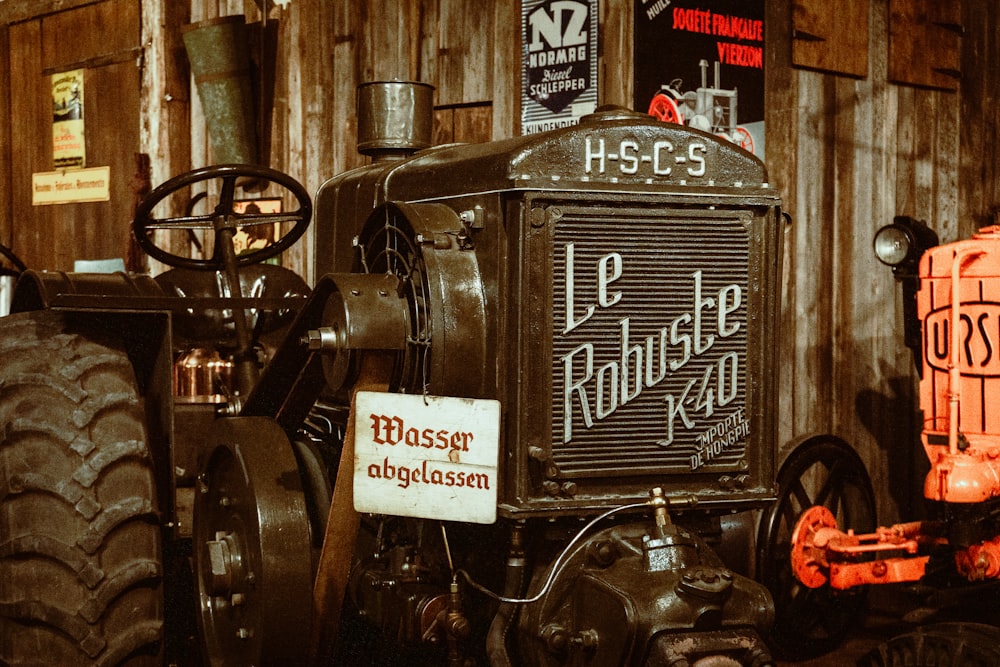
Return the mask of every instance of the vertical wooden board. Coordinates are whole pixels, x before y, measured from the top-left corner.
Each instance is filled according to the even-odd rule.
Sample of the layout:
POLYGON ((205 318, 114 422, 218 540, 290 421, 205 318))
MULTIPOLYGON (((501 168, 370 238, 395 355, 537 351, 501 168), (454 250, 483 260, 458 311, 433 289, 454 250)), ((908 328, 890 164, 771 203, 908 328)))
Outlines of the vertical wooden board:
POLYGON ((961 76, 961 35, 963 31, 961 12, 961 0, 890 0, 888 77, 892 81, 901 83, 947 90, 956 90, 961 76))
POLYGON ((324 60, 321 49, 325 43, 324 35, 327 31, 325 3, 314 2, 290 8, 283 16, 282 27, 285 46, 283 67, 284 81, 283 151, 278 159, 283 168, 306 181, 312 180, 315 185, 318 153, 329 147, 329 131, 324 133, 324 101, 327 95, 329 66, 324 60))
POLYGON ((419 81, 435 85, 435 103, 438 95, 437 87, 438 73, 438 41, 439 19, 439 0, 418 0, 415 16, 416 23, 414 25, 418 33, 416 78, 419 81))
MULTIPOLYGON (((181 27, 189 22, 189 9, 187 3, 178 3, 167 0, 157 0, 144 3, 142 10, 142 31, 141 42, 144 46, 141 75, 140 112, 140 150, 150 157, 150 185, 154 187, 179 174, 189 170, 191 163, 191 142, 189 68, 181 37, 181 27)), ((187 254, 189 245, 183 235, 157 232, 154 241, 165 249, 176 254, 187 254)), ((136 251, 132 256, 135 262, 142 264, 147 271, 161 272, 166 266, 136 251)), ((176 201, 170 214, 179 214, 185 212, 176 201)))
POLYGON ((949 92, 935 91, 933 94, 936 99, 936 123, 933 148, 934 158, 934 205, 932 217, 939 222, 937 230, 939 234, 949 238, 968 238, 976 229, 975 223, 959 215, 959 146, 960 102, 957 96, 949 92))
POLYGON ((367 29, 370 48, 371 76, 369 80, 376 81, 411 80, 415 74, 415 63, 411 63, 412 51, 411 40, 419 40, 419 27, 411 25, 410 21, 413 16, 411 9, 417 0, 369 0, 370 8, 367 14, 367 29))
POLYGON ((409 72, 408 79, 414 81, 421 81, 420 76, 423 53, 423 36, 422 32, 424 24, 423 17, 424 10, 423 3, 419 0, 410 0, 406 5, 406 22, 408 33, 408 45, 409 49, 408 58, 409 72))
POLYGON ((479 0, 443 0, 439 3, 437 104, 442 105, 451 105, 492 100, 493 91, 493 0, 486 2, 479 0))
POLYGON ((492 104, 459 107, 454 110, 454 141, 468 143, 478 143, 490 141, 492 130, 492 104))
POLYGON ((106 0, 73 10, 52 14, 41 19, 43 63, 45 69, 82 62, 89 59, 118 53, 140 46, 140 3, 135 0, 106 0))
POLYGON ((454 32, 462 20, 461 11, 464 5, 464 0, 453 1, 437 0, 438 22, 433 36, 436 41, 435 59, 436 63, 436 104, 443 106, 457 105, 463 102, 464 71, 462 65, 464 58, 463 49, 465 45, 454 32))
POLYGON ((364 158, 357 153, 357 85, 363 81, 363 72, 361 68, 362 52, 366 46, 357 37, 362 33, 361 16, 345 3, 336 3, 334 10, 334 37, 332 71, 333 90, 330 99, 329 110, 336 123, 333 128, 336 138, 332 159, 328 163, 331 176, 364 163, 364 158))
MULTIPOLYGON (((866 461, 872 478, 885 480, 886 495, 878 502, 882 521, 909 519, 921 486, 915 483, 914 465, 899 465, 900 461, 914 462, 913 453, 919 441, 919 423, 915 410, 917 393, 912 357, 902 338, 902 291, 889 269, 875 259, 872 244, 875 232, 896 216, 895 200, 899 103, 897 88, 886 81, 887 45, 884 40, 873 40, 871 54, 872 61, 871 128, 873 158, 869 173, 859 170, 859 178, 871 181, 870 202, 859 201, 858 219, 867 222, 865 236, 857 241, 859 264, 855 274, 868 277, 859 294, 864 298, 865 316, 857 321, 854 327, 869 349, 871 377, 860 376, 864 384, 858 395, 857 411, 860 421, 873 440, 872 451, 867 453, 866 461)), ((887 13, 876 8, 872 29, 874 34, 884 34, 887 13)), ((864 133, 864 123, 858 125, 857 132, 864 133)))
POLYGON ((37 20, 10 26, 11 90, 19 93, 12 96, 11 113, 11 134, 14 139, 12 146, 11 176, 12 222, 14 226, 13 249, 30 268, 50 268, 47 255, 55 239, 51 229, 43 228, 32 205, 32 173, 51 170, 51 138, 39 139, 42 129, 49 127, 51 115, 51 90, 39 84, 41 68, 41 26, 37 20))
POLYGON ((498 0, 487 2, 480 0, 465 0, 464 22, 467 34, 463 35, 467 57, 463 90, 463 103, 490 102, 494 95, 494 56, 496 49, 494 37, 494 16, 493 7, 498 0))
POLYGON ((490 3, 470 2, 466 0, 467 19, 471 23, 480 25, 481 29, 478 33, 470 36, 469 69, 465 87, 465 102, 489 102, 495 97, 496 58, 494 54, 500 49, 512 49, 520 45, 520 41, 509 44, 497 44, 495 38, 497 34, 493 21, 496 15, 492 10, 497 0, 490 3))
POLYGON ((827 0, 795 0, 793 4, 792 59, 793 65, 864 78, 868 73, 868 45, 869 0, 840 0, 834 3, 827 0))
MULTIPOLYGON (((310 122, 316 112, 316 86, 320 85, 319 74, 306 60, 314 54, 313 50, 316 46, 317 35, 314 30, 320 22, 308 13, 319 13, 319 8, 314 4, 309 5, 302 4, 290 7, 284 14, 282 25, 282 35, 285 39, 283 73, 288 79, 284 84, 283 96, 285 103, 282 108, 282 153, 271 162, 273 166, 307 183, 310 164, 309 142, 319 138, 308 133, 310 122)), ((281 257, 282 264, 309 279, 309 264, 307 258, 313 234, 309 234, 281 257)))
POLYGON ((278 35, 278 48, 277 61, 275 65, 275 86, 270 128, 271 138, 270 154, 267 156, 271 165, 286 164, 287 136, 289 128, 288 124, 290 87, 292 60, 296 51, 289 48, 293 34, 291 24, 292 20, 290 13, 283 17, 279 24, 278 35))
POLYGON ((132 180, 135 170, 134 154, 139 151, 139 74, 134 60, 87 70, 87 87, 90 92, 86 112, 86 129, 88 164, 110 167, 110 202, 68 206, 94 209, 88 214, 82 213, 73 229, 63 229, 76 241, 81 259, 98 259, 123 257, 129 238, 133 197, 132 180))
POLYGON ((437 145, 446 144, 455 142, 455 107, 449 107, 441 109, 435 109, 433 114, 432 137, 432 144, 437 145))
POLYGON ((356 81, 373 81, 375 77, 375 59, 379 56, 372 43, 372 21, 370 16, 372 9, 372 0, 361 0, 352 8, 346 9, 347 14, 356 27, 355 35, 357 39, 355 46, 357 62, 356 81))
MULTIPOLYGON (((329 114, 330 91, 335 91, 332 61, 335 41, 334 24, 334 7, 325 2, 314 2, 301 9, 287 34, 288 44, 295 48, 289 55, 290 62, 289 73, 295 72, 295 78, 288 84, 289 94, 297 102, 287 110, 289 118, 288 131, 293 135, 288 137, 287 170, 299 179, 311 193, 315 193, 323 181, 334 174, 330 168, 340 137, 336 136, 329 114), (299 90, 295 87, 294 82, 298 82, 299 90)), ((315 253, 314 234, 312 233, 294 246, 283 261, 311 283, 315 281, 312 258, 315 253)))
MULTIPOLYGON (((0 24, 0 165, 10 165, 12 161, 12 128, 11 109, 12 105, 11 84, 11 71, 9 26, 0 24)), ((12 174, 10 169, 0 169, 0 243, 10 247, 13 241, 12 174)))
MULTIPOLYGON (((855 137, 853 141, 838 142, 835 218, 837 227, 834 239, 834 262, 835 298, 833 347, 834 361, 834 430, 855 447, 871 474, 891 486, 891 476, 885 466, 884 450, 896 447, 893 435, 899 431, 900 410, 887 413, 885 409, 884 365, 879 356, 879 340, 883 324, 881 278, 890 273, 879 265, 871 250, 871 240, 878 223, 873 213, 878 210, 874 197, 884 178, 883 106, 884 78, 876 74, 867 80, 837 79, 838 98, 837 137, 855 137)), ((880 493, 877 502, 881 516, 897 514, 890 497, 880 493)))
POLYGON ((829 184, 831 188, 827 219, 830 231, 824 252, 830 254, 831 271, 829 296, 824 306, 829 309, 829 327, 826 334, 830 345, 831 385, 830 401, 833 413, 832 426, 834 431, 856 440, 856 432, 852 410, 844 410, 850 404, 844 399, 854 396, 856 388, 853 367, 870 361, 858 355, 854 336, 852 314, 855 291, 853 264, 855 260, 853 242, 857 231, 854 216, 857 196, 855 180, 859 150, 867 146, 867 142, 861 146, 855 137, 856 120, 863 114, 864 99, 855 80, 841 77, 829 77, 829 85, 833 86, 834 98, 830 111, 833 124, 833 180, 829 184))
POLYGON ((522 43, 520 3, 510 2, 495 2, 494 7, 493 22, 495 45, 492 88, 489 92, 493 101, 493 116, 492 139, 501 139, 519 135, 520 130, 521 88, 522 82, 521 55, 522 43))
POLYGON ((211 2, 207 0, 191 0, 191 7, 190 18, 192 23, 197 23, 201 21, 210 19, 219 16, 218 6, 216 2, 211 2))
MULTIPOLYGON (((863 206, 868 207, 867 228, 871 235, 883 225, 890 222, 894 213, 892 206, 891 183, 895 152, 894 145, 895 124, 898 110, 895 105, 895 97, 885 75, 888 52, 884 39, 872 39, 869 53, 872 66, 872 75, 869 80, 870 117, 857 125, 855 132, 863 136, 866 122, 870 133, 869 151, 873 154, 870 174, 861 176, 871 181, 871 199, 859 202, 863 206), (872 174, 882 174, 881 178, 871 178, 872 174)), ((879 3, 885 0, 878 0, 875 4, 871 26, 873 34, 885 34, 885 12, 879 10, 879 3)), ((869 247, 866 254, 870 261, 876 261, 869 247)), ((864 216, 866 212, 862 209, 858 214, 864 216)))
MULTIPOLYGON (((765 53, 768 78, 765 93, 768 102, 765 106, 766 143, 772 147, 767 164, 769 182, 780 191, 784 211, 794 212, 797 199, 796 184, 796 129, 798 125, 798 79, 790 63, 790 25, 788 21, 791 0, 779 0, 765 4, 765 23, 767 46, 765 53)), ((791 390, 794 376, 794 338, 796 317, 793 307, 794 281, 790 278, 797 256, 794 240, 795 226, 800 222, 795 219, 781 231, 784 236, 782 266, 780 334, 780 346, 777 353, 779 378, 778 423, 778 443, 788 442, 795 436, 793 426, 793 394, 791 390)))
POLYGON ((895 131, 893 141, 890 145, 896 157, 895 163, 896 167, 893 181, 894 185, 894 215, 910 215, 916 217, 927 216, 915 210, 915 196, 916 138, 917 129, 926 124, 917 120, 914 100, 916 91, 912 88, 893 86, 892 92, 897 101, 895 131))
POLYGON ((962 65, 963 77, 960 88, 960 146, 958 155, 960 164, 959 192, 960 218, 964 224, 978 226, 994 223, 994 214, 1000 206, 1000 155, 998 151, 984 149, 1000 145, 1000 105, 997 92, 1000 88, 1000 69, 983 64, 1000 62, 1000 40, 997 36, 997 26, 1000 21, 1000 7, 994 2, 984 0, 968 1, 963 3, 964 11, 963 22, 967 27, 967 32, 962 41, 962 65))
POLYGON ((791 332, 786 332, 795 351, 789 378, 793 404, 792 435, 828 430, 832 420, 830 345, 831 320, 830 307, 832 273, 831 244, 831 205, 832 157, 828 152, 833 145, 833 129, 827 124, 833 116, 831 96, 824 75, 802 71, 797 75, 799 108, 796 151, 800 161, 816 166, 805 173, 800 170, 796 175, 796 197, 792 241, 795 260, 789 278, 793 283, 791 290, 793 319, 791 332))
MULTIPOLYGON (((914 97, 914 114, 918 124, 914 134, 913 155, 913 181, 912 185, 914 210, 918 211, 918 217, 931 217, 935 209, 935 154, 934 150, 935 142, 934 136, 937 130, 938 122, 937 96, 930 90, 916 90, 914 97)), ((936 227, 943 221, 930 219, 929 222, 936 227)), ((948 241, 955 240, 955 238, 941 235, 939 230, 939 236, 948 241)))

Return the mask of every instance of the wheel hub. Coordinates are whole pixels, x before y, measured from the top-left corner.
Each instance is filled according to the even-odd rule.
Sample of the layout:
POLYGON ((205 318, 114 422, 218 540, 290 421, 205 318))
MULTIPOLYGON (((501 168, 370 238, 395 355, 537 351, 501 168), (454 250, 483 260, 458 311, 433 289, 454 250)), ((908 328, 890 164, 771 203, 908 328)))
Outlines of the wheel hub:
POLYGON ((798 580, 809 588, 817 588, 825 584, 828 580, 830 565, 826 557, 825 540, 818 537, 824 529, 832 529, 836 532, 836 521, 831 511, 823 506, 813 506, 802 515, 794 528, 791 539, 791 562, 792 570, 798 580))
POLYGON ((242 555, 238 541, 233 533, 227 533, 220 531, 216 533, 216 539, 206 542, 211 578, 211 591, 213 595, 221 597, 243 595, 241 591, 236 590, 244 569, 242 555))
POLYGON ((221 421, 216 447, 204 468, 194 510, 194 552, 202 634, 208 659, 212 665, 284 664, 304 664, 307 658, 312 600, 311 536, 302 487, 294 455, 282 432, 279 443, 265 436, 249 439, 246 432, 265 433, 281 428, 264 418, 242 418, 221 421), (243 429, 239 434, 225 431, 243 429))

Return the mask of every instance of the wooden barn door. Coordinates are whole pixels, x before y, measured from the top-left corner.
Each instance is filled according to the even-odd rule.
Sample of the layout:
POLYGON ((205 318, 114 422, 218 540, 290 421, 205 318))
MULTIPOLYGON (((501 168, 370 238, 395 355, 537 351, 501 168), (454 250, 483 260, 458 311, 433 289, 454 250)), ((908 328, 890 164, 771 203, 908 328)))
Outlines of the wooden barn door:
MULTIPOLYGON (((0 86, 0 133, 0 157, 7 165, 0 186, 8 194, 0 200, 4 220, 0 221, 0 241, 10 246, 33 269, 72 270, 76 259, 125 258, 127 251, 140 132, 141 18, 139 0, 72 1, 68 2, 8 2, 0 6, 0 17, 5 25, 0 43, 0 59, 8 60, 9 79, 0 86), (100 183, 101 168, 107 168, 109 200, 33 205, 33 191, 39 188, 35 175, 60 171, 54 151, 54 119, 61 117, 52 84, 65 74, 82 75, 84 154, 83 173, 90 184, 100 183)), ((93 197, 89 190, 79 197, 93 197)))

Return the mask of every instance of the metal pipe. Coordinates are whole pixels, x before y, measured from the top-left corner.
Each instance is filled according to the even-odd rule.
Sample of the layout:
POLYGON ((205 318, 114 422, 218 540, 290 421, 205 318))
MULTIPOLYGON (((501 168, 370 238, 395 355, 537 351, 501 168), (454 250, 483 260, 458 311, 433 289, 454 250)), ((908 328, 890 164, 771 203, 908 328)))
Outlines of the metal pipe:
POLYGON ((961 393, 960 348, 959 344, 960 332, 960 282, 962 262, 967 258, 983 254, 982 250, 972 247, 967 247, 956 251, 951 268, 951 342, 948 365, 949 377, 949 422, 948 445, 950 454, 955 456, 958 452, 958 426, 960 411, 961 393))

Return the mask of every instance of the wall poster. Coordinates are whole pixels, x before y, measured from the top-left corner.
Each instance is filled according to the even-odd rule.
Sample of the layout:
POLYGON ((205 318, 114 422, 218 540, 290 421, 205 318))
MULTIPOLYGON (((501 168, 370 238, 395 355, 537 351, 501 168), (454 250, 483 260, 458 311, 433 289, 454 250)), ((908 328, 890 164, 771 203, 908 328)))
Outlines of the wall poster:
POLYGON ((53 74, 51 83, 53 103, 53 155, 54 169, 58 170, 84 167, 86 162, 84 134, 84 70, 80 69, 53 74))
MULTIPOLYGON (((251 224, 239 227, 233 238, 234 248, 237 255, 256 250, 262 249, 271 245, 281 236, 281 223, 271 224, 251 224)), ((233 211, 239 215, 257 215, 280 214, 284 206, 281 198, 258 198, 256 199, 236 199, 233 204, 233 211)))
POLYGON ((764 159, 764 0, 635 0, 634 107, 666 121, 681 123, 722 136, 764 159))
POLYGON ((525 135, 577 124, 581 116, 595 111, 597 99, 597 40, 598 0, 522 0, 522 92, 521 131, 525 135))
POLYGON ((43 205, 110 201, 110 167, 97 167, 47 172, 36 172, 32 174, 32 205, 43 205))

